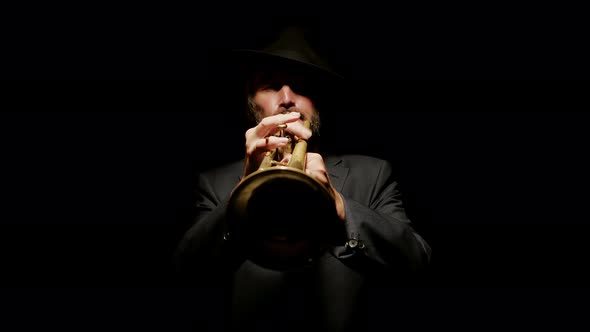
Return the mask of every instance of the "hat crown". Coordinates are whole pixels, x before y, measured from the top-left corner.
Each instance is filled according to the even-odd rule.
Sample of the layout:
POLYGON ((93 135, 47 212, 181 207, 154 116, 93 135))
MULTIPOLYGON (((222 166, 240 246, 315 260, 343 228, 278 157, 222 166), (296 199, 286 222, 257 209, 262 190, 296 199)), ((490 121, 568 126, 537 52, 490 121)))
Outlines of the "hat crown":
POLYGON ((233 49, 233 53, 235 57, 234 59, 241 68, 242 72, 247 75, 253 71, 258 71, 264 68, 279 68, 281 67, 295 69, 305 73, 318 79, 325 79, 338 81, 343 80, 342 75, 336 72, 332 66, 317 51, 319 50, 313 45, 319 45, 318 40, 307 27, 299 25, 289 25, 282 28, 278 33, 273 35, 269 42, 260 44, 256 47, 252 48, 233 49))
POLYGON ((301 27, 297 26, 288 26, 281 31, 278 38, 262 50, 263 52, 311 65, 318 67, 325 70, 332 71, 331 66, 323 59, 319 56, 317 52, 313 49, 309 40, 309 35, 308 31, 301 27))

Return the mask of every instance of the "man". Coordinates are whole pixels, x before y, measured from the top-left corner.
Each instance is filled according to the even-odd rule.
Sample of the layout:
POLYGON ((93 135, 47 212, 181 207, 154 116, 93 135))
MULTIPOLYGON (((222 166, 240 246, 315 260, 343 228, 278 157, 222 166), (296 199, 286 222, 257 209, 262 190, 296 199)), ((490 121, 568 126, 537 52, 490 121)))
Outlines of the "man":
MULTIPOLYGON (((323 156, 319 148, 320 116, 334 107, 343 78, 331 70, 312 49, 302 29, 286 28, 274 43, 262 50, 242 50, 237 52, 239 63, 245 68, 248 104, 257 124, 245 132, 245 158, 229 165, 200 174, 199 182, 196 220, 179 245, 176 258, 182 279, 195 293, 195 300, 202 304, 193 314, 195 326, 207 329, 299 330, 303 328, 317 328, 324 331, 342 331, 356 328, 379 327, 379 319, 389 319, 390 311, 380 303, 392 302, 393 290, 419 277, 430 260, 430 246, 414 230, 405 213, 390 162, 372 157, 357 155, 323 156), (237 188, 258 171, 267 153, 288 146, 291 140, 309 142, 305 160, 305 173, 321 185, 333 200, 335 226, 329 228, 331 240, 324 242, 318 255, 304 256, 303 263, 280 269, 263 264, 249 256, 249 249, 257 244, 227 230, 234 220, 230 216, 230 204, 237 188)), ((279 222, 295 212, 288 201, 299 201, 303 197, 289 197, 287 192, 282 214, 272 216, 279 222)), ((307 234, 317 234, 321 221, 310 216, 301 221, 307 234)), ((276 163, 287 164, 293 156, 288 150, 276 163)))

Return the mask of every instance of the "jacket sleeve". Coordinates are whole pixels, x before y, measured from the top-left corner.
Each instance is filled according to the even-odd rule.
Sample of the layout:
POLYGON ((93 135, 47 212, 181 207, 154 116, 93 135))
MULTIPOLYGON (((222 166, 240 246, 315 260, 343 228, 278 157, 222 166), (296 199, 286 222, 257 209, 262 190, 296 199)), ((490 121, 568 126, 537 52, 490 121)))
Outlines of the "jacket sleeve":
POLYGON ((430 263, 431 249, 427 242, 415 231, 404 210, 398 185, 393 176, 392 168, 389 162, 383 160, 381 164, 373 185, 369 192, 357 192, 347 195, 343 193, 346 212, 346 229, 349 239, 343 246, 334 248, 333 253, 346 264, 368 267, 374 267, 380 271, 384 270, 396 273, 412 273, 421 271, 430 263), (359 195, 370 196, 362 203, 359 195))
POLYGON ((213 186, 209 177, 201 174, 198 178, 198 183, 196 193, 196 215, 193 224, 185 234, 179 243, 174 256, 174 261, 176 270, 179 276, 189 276, 193 277, 196 274, 202 275, 205 270, 207 274, 223 267, 220 263, 225 261, 227 253, 226 242, 224 239, 225 229, 225 213, 229 197, 219 197, 213 186))

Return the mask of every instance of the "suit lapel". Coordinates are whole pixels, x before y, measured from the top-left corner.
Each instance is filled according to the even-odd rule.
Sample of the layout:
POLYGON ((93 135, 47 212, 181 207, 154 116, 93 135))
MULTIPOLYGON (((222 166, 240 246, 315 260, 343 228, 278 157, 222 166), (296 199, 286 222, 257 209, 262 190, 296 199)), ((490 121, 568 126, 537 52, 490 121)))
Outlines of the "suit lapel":
POLYGON ((341 166, 342 159, 338 158, 329 158, 326 162, 326 167, 330 177, 332 184, 338 192, 342 192, 343 185, 348 174, 349 169, 341 166))

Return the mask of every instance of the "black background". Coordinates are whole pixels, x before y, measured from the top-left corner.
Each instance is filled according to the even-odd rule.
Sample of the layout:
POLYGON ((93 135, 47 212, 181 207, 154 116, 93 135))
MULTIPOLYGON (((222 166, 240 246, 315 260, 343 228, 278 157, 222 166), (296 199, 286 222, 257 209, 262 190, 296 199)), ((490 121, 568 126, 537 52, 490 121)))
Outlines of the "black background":
POLYGON ((434 249, 431 273, 415 304, 419 319, 431 317, 450 327, 470 329, 516 320, 518 327, 575 324, 579 313, 576 303, 587 295, 587 187, 587 82, 571 80, 588 78, 579 31, 583 24, 572 13, 548 8, 401 8, 384 13, 356 11, 320 16, 283 15, 210 13, 195 6, 190 8, 52 8, 51 15, 42 8, 25 9, 26 19, 10 25, 4 76, 15 80, 4 83, 1 128, 4 200, 1 236, 2 284, 9 316, 24 327, 40 324, 65 328, 136 327, 174 328, 173 314, 184 300, 170 279, 170 254, 191 220, 194 179, 199 170, 242 157, 243 133, 246 127, 239 87, 220 56, 226 49, 261 43, 284 21, 301 20, 317 28, 317 42, 358 92, 345 94, 350 107, 326 119, 323 135, 328 149, 381 156, 395 162, 410 219, 434 249), (251 33, 263 33, 249 40, 251 33))

